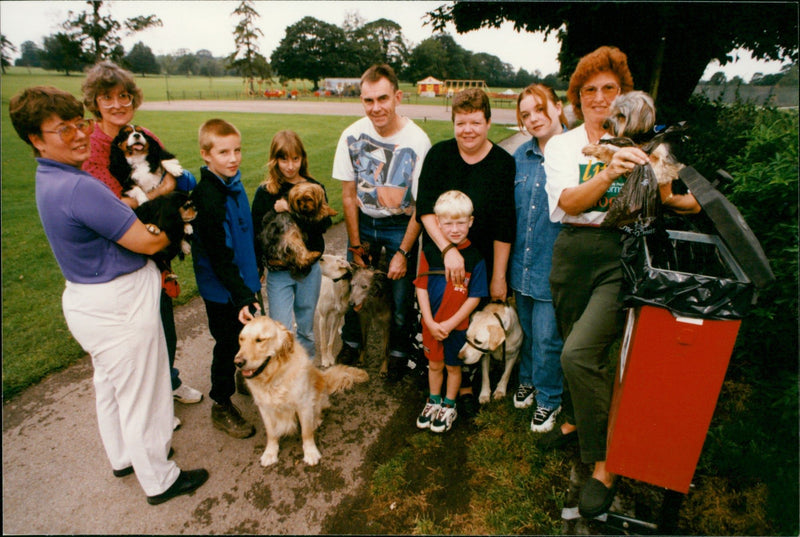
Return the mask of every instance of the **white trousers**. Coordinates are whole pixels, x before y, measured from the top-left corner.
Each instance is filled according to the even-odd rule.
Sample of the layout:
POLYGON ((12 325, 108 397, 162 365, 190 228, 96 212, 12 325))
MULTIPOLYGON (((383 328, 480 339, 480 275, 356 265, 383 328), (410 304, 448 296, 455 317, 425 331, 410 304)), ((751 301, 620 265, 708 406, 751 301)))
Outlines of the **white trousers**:
POLYGON ((112 468, 119 469, 132 465, 140 484, 148 496, 161 494, 177 480, 180 470, 175 463, 167 459, 172 437, 174 412, 166 343, 160 316, 160 275, 153 262, 149 261, 142 269, 101 284, 79 284, 68 281, 61 301, 67 324, 72 334, 85 351, 92 356, 97 415, 101 438, 112 468))

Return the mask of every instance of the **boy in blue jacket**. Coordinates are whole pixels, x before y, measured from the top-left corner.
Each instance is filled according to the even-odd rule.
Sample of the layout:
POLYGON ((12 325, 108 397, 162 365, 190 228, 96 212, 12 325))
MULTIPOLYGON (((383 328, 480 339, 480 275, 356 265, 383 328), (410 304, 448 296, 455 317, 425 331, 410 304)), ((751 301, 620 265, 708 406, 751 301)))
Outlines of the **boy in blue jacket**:
POLYGON ((252 319, 251 306, 261 312, 260 283, 254 249, 254 236, 248 198, 241 180, 241 135, 234 125, 220 119, 212 119, 205 122, 199 129, 200 153, 206 164, 201 170, 201 180, 191 196, 197 209, 197 217, 193 222, 194 234, 193 263, 198 289, 205 303, 210 332, 215 341, 211 370, 212 423, 215 427, 236 438, 246 438, 254 434, 255 428, 243 418, 230 399, 236 388, 234 359, 239 347, 238 337, 244 323, 252 319))

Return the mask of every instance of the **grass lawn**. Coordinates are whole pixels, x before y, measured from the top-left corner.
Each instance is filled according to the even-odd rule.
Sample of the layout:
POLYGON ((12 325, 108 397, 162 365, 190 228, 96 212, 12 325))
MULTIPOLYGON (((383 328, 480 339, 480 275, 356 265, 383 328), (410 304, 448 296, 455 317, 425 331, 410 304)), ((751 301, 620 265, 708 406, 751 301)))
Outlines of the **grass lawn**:
MULTIPOLYGON (((36 209, 33 189, 36 164, 29 147, 18 138, 8 116, 8 99, 21 88, 40 83, 50 83, 77 93, 81 79, 77 76, 52 79, 39 75, 3 77, 2 150, 2 223, 3 349, 3 399, 7 399, 51 372, 69 365, 85 354, 67 331, 60 304, 64 283, 41 226, 36 209)), ((310 172, 326 186, 331 204, 342 216, 341 191, 337 181, 330 178, 335 147, 341 131, 355 119, 342 116, 325 116, 322 122, 318 116, 214 113, 234 123, 243 133, 243 162, 241 168, 245 187, 251 199, 266 172, 267 150, 273 134, 282 129, 293 129, 301 136, 309 154, 310 172)), ((197 146, 196 133, 200 124, 211 116, 204 112, 171 113, 139 111, 134 121, 153 130, 186 167, 197 175, 202 164, 197 146)), ((177 303, 185 302, 197 294, 191 260, 175 263, 182 287, 182 294, 177 303)), ((433 142, 452 137, 452 125, 448 122, 429 121, 421 125, 433 142)), ((498 142, 511 132, 501 127, 493 127, 490 136, 498 142)), ((144 87, 146 79, 137 79, 144 87)))

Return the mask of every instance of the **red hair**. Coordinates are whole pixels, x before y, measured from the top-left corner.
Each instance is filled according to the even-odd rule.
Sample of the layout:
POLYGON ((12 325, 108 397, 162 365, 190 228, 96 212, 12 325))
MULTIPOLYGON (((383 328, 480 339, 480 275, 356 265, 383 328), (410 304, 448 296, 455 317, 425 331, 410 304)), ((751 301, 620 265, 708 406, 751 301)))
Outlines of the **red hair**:
POLYGON ((622 94, 633 90, 633 79, 628 67, 626 54, 615 47, 603 46, 581 58, 576 67, 570 79, 567 97, 573 108, 576 115, 579 119, 583 119, 579 94, 580 90, 587 80, 598 73, 606 71, 615 75, 619 81, 622 94))

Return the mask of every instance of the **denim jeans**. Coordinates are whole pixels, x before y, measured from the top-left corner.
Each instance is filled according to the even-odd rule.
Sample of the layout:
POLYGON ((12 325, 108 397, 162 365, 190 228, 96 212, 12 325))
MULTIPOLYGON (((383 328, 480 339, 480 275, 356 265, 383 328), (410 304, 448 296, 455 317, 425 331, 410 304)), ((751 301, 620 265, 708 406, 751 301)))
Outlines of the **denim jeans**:
POLYGON ((295 331, 292 325, 296 324, 296 334, 298 342, 305 348, 311 361, 315 356, 315 344, 313 328, 315 310, 319 298, 321 281, 321 271, 318 261, 312 265, 309 275, 295 280, 288 271, 269 271, 266 280, 267 298, 270 318, 281 323, 291 331, 295 331))
MULTIPOLYGON (((392 320, 390 328, 389 355, 395 358, 405 358, 410 354, 412 336, 410 327, 412 323, 414 294, 413 282, 416 265, 417 250, 416 245, 411 250, 407 263, 408 269, 405 277, 397 280, 390 280, 392 300, 392 320)), ((400 246, 408 225, 409 217, 401 215, 377 219, 359 213, 359 232, 362 243, 369 243, 372 266, 379 267, 381 250, 385 248, 386 259, 390 261, 400 246)), ((357 314, 350 307, 345 316, 345 321, 342 331, 342 341, 352 347, 359 348, 361 343, 361 332, 357 314)), ((352 255, 348 250, 348 260, 352 261, 352 255)))
POLYGON ((537 405, 551 410, 560 407, 563 388, 563 375, 560 362, 562 346, 562 341, 558 333, 553 302, 537 300, 515 291, 515 298, 517 310, 524 336, 520 357, 519 382, 523 384, 536 387, 537 391, 536 397, 537 405))

